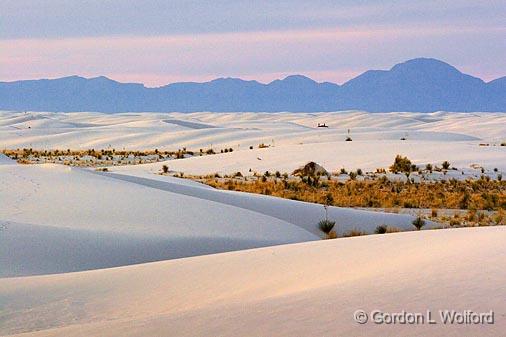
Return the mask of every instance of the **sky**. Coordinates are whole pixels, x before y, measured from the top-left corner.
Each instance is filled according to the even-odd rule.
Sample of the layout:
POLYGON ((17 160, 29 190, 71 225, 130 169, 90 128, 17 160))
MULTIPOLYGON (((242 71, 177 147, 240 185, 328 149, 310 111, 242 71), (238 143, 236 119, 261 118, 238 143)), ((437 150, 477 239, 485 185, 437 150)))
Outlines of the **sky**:
POLYGON ((327 81, 341 84, 369 69, 388 69, 397 63, 416 57, 432 57, 448 62, 460 70, 488 81, 506 75, 506 0, 478 1, 465 0, 383 1, 361 0, 308 1, 290 0, 221 1, 103 0, 0 0, 0 81, 62 77, 72 75, 91 77, 103 75, 122 82, 139 82, 151 87, 182 81, 205 81, 220 77, 235 77, 258 80, 265 83, 292 74, 303 74, 321 82, 327 81))

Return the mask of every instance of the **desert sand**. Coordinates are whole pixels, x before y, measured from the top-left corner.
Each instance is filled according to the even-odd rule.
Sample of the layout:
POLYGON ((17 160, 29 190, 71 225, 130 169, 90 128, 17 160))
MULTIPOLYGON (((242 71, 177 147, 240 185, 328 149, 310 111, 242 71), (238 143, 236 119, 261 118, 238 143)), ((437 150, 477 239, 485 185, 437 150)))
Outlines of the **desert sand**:
MULTIPOLYGON (((94 113, 48 113, 30 112, 24 113, 0 112, 0 143, 2 148, 67 149, 146 149, 175 150, 185 148, 196 151, 212 148, 218 151, 225 148, 232 148, 235 152, 222 154, 217 158, 197 157, 171 163, 171 169, 191 174, 224 173, 242 172, 247 175, 250 169, 258 172, 271 171, 290 172, 311 160, 319 163, 330 170, 337 170, 341 168, 371 170, 390 165, 396 154, 407 155, 415 164, 438 163, 448 159, 455 167, 466 168, 473 164, 506 170, 505 147, 497 146, 505 141, 506 116, 501 113, 462 113, 446 112, 424 113, 371 113, 352 111, 333 113, 191 113, 187 114, 133 113, 112 114, 94 113), (318 123, 325 123, 329 128, 317 128, 318 123), (267 144, 270 148, 258 149, 260 143, 267 144), (353 142, 343 142, 348 135, 352 138, 353 142)), ((152 164, 158 169, 162 165, 152 164)))
POLYGON ((389 335, 468 335, 499 336, 506 327, 506 305, 504 301, 506 272, 504 267, 506 231, 504 227, 490 227, 399 233, 294 244, 100 270, 55 275, 0 279, 0 292, 4 306, 0 320, 3 334, 27 333, 22 336, 136 336, 161 335, 174 336, 317 336, 340 335, 370 336, 389 335), (353 314, 356 309, 396 312, 403 310, 414 312, 438 311, 446 309, 484 311, 495 310, 495 325, 390 325, 369 323, 362 325, 353 321, 353 314))
MULTIPOLYGON (((498 336, 506 329, 505 278, 506 228, 497 227, 412 231, 413 216, 334 207, 329 208, 329 217, 337 222, 338 235, 355 228, 372 234, 377 225, 387 224, 407 231, 399 233, 323 240, 315 224, 325 216, 322 205, 230 191, 220 191, 192 181, 158 174, 165 163, 172 171, 196 174, 275 171, 290 172, 309 161, 316 161, 329 170, 352 169, 374 170, 391 164, 396 153, 408 156, 415 164, 438 163, 447 160, 460 170, 497 169, 499 173, 506 171, 506 128, 506 115, 498 113, 397 113, 375 114, 352 112, 306 114, 284 113, 269 114, 249 113, 135 114, 0 112, 0 148, 5 149, 26 148, 43 149, 167 149, 233 148, 233 152, 147 164, 110 167, 110 172, 52 164, 20 165, 0 154, 0 335, 47 336, 381 336, 403 335, 498 336), (357 310, 392 312, 430 312, 439 321, 439 310, 486 312, 494 310, 494 325, 394 324, 355 323, 352 314, 357 310), (326 123, 329 128, 316 128, 317 123, 326 123), (259 149, 261 142, 270 147, 259 149)), ((427 229, 438 226, 428 221, 427 229)))

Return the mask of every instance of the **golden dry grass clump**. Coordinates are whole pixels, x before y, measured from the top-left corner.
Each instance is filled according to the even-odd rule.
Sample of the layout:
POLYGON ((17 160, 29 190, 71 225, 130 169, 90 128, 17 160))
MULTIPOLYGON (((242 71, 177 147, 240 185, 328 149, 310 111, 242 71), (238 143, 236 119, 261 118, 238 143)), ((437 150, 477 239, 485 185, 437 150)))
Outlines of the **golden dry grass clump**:
POLYGON ((321 182, 314 178, 309 181, 303 178, 288 178, 263 178, 247 180, 234 178, 221 179, 211 178, 198 179, 209 185, 217 188, 269 195, 290 199, 344 207, 401 208, 421 208, 434 209, 433 216, 437 216, 437 209, 445 209, 506 210, 506 182, 488 179, 484 179, 459 181, 455 180, 415 183, 392 181, 385 178, 364 181, 350 180, 343 182, 328 180, 321 182))

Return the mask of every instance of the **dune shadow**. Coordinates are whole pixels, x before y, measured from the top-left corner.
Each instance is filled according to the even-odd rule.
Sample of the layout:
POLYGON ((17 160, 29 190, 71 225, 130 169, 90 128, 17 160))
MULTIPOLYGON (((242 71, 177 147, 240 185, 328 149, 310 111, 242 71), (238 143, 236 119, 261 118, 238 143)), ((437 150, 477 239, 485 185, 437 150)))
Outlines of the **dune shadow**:
POLYGON ((197 236, 191 237, 144 236, 113 232, 104 232, 15 223, 9 223, 6 227, 0 231, 0 278, 71 272, 114 267, 187 257, 276 245, 282 242, 266 240, 246 240, 234 238, 197 236))

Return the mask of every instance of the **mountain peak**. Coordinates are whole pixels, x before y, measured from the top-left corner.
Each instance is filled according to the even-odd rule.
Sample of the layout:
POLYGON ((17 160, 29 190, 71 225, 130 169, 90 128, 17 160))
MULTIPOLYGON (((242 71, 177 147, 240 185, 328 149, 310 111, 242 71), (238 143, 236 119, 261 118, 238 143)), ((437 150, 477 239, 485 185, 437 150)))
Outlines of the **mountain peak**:
POLYGON ((461 73, 459 70, 447 63, 437 59, 431 58, 416 58, 397 64, 391 68, 391 71, 418 71, 441 72, 447 73, 450 72, 457 73, 461 73))
POLYGON ((299 83, 307 83, 316 84, 317 82, 310 78, 306 76, 296 74, 298 75, 290 75, 286 77, 282 80, 280 80, 284 82, 299 83))
POLYGON ((116 82, 116 81, 111 79, 107 77, 102 75, 103 76, 100 76, 89 78, 89 80, 102 81, 109 81, 116 82))
POLYGON ((290 75, 282 79, 277 79, 267 84, 269 86, 280 87, 278 86, 285 87, 300 87, 298 88, 305 87, 314 86, 318 84, 318 83, 310 78, 303 75, 290 75))
POLYGON ((301 75, 289 75, 282 80, 285 81, 295 81, 308 82, 312 82, 316 83, 317 82, 307 76, 301 75))
POLYGON ((221 78, 217 78, 210 81, 209 83, 235 83, 248 82, 244 80, 239 78, 229 77, 219 77, 221 78))

